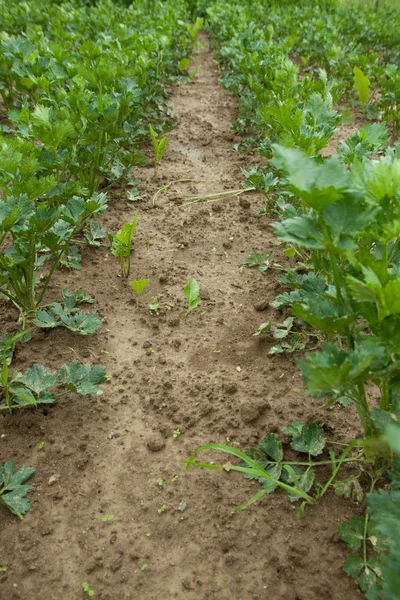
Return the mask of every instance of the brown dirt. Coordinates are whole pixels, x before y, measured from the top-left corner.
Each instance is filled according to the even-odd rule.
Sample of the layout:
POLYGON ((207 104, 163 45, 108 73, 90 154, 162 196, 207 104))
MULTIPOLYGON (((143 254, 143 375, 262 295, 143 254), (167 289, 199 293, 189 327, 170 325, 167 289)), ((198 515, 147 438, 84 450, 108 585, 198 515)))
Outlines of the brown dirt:
MULTIPOLYGON (((160 195, 157 207, 152 209, 151 196, 137 204, 140 214, 131 279, 149 277, 152 281, 137 306, 128 285, 117 276, 117 260, 104 248, 83 250, 83 271, 60 274, 50 292, 55 298, 66 283, 73 289, 81 287, 96 298, 104 323, 99 333, 83 339, 60 329, 49 333, 35 332, 33 340, 20 348, 17 358, 18 369, 39 362, 53 368, 78 356, 81 360, 106 363, 112 378, 101 398, 66 397, 47 410, 22 411, 0 417, 0 460, 38 466, 30 497, 33 507, 22 522, 1 507, 0 564, 8 569, 0 578, 1 600, 78 600, 83 597, 82 582, 87 581, 101 600, 149 599, 153 600, 188 599, 354 600, 362 597, 355 584, 341 571, 346 552, 336 533, 336 526, 355 511, 349 502, 335 499, 330 492, 300 520, 297 509, 281 492, 265 498, 242 513, 232 513, 233 508, 254 494, 258 485, 233 472, 186 471, 181 463, 200 445, 212 441, 224 443, 228 437, 244 448, 255 444, 268 431, 280 431, 291 419, 320 420, 337 441, 352 439, 351 411, 321 411, 318 401, 305 397, 294 357, 268 356, 269 343, 249 335, 274 312, 257 312, 253 306, 274 298, 279 290, 275 272, 240 271, 244 258, 253 251, 271 251, 279 262, 283 261, 270 230, 268 218, 257 216, 263 197, 256 194, 246 195, 247 203, 234 198, 211 204, 199 203, 185 209, 177 200, 182 194, 218 191, 241 187, 242 156, 228 149, 235 140, 229 128, 235 117, 235 102, 218 85, 218 72, 204 39, 193 63, 202 66, 194 83, 177 86, 170 101, 179 125, 171 134, 159 185, 181 178, 206 179, 213 183, 179 185, 168 195, 160 195), (183 288, 189 274, 195 276, 201 286, 202 306, 184 320, 183 288), (156 296, 161 307, 158 316, 149 316, 148 303, 156 296), (103 515, 115 515, 114 521, 102 522, 103 515), (188 503, 184 513, 177 509, 182 501, 188 503), (172 434, 178 427, 183 434, 174 439, 172 434), (53 474, 60 478, 49 486, 53 474), (162 477, 163 488, 155 482, 162 477)), ((135 208, 127 202, 125 189, 103 219, 108 231, 117 231, 135 208)), ((2 329, 13 330, 17 314, 4 303, 0 303, 2 329)), ((155 189, 150 166, 140 170, 141 190, 155 189)))

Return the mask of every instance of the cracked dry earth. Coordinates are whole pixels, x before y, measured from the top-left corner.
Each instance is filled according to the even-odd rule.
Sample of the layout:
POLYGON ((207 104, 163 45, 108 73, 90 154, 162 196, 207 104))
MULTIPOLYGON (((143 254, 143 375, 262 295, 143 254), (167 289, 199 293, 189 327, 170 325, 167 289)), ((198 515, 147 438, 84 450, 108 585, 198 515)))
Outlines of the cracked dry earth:
MULTIPOLYGON (((96 298, 96 308, 105 321, 97 334, 85 338, 60 330, 34 332, 33 340, 18 349, 17 368, 24 368, 36 362, 55 368, 77 357, 86 362, 106 364, 112 378, 99 398, 66 397, 47 410, 27 410, 0 416, 0 459, 38 467, 29 496, 33 506, 22 522, 0 506, 0 564, 8 569, 0 575, 1 600, 79 600, 83 597, 82 582, 87 581, 99 600, 202 600, 249 599, 282 600, 354 600, 362 597, 355 585, 341 570, 347 552, 336 534, 336 526, 355 511, 352 505, 329 494, 300 521, 297 504, 289 503, 283 492, 267 496, 240 514, 232 510, 257 492, 257 484, 232 471, 185 470, 182 463, 201 443, 234 441, 243 449, 256 444, 267 431, 279 432, 292 419, 321 421, 338 442, 351 439, 352 412, 324 412, 316 400, 305 397, 294 357, 268 356, 269 342, 249 335, 270 317, 279 318, 271 309, 256 311, 282 291, 273 271, 239 270, 251 251, 270 251, 281 264, 282 255, 274 243, 269 218, 257 216, 264 198, 257 193, 183 207, 180 197, 195 193, 212 193, 241 187, 241 168, 250 162, 229 149, 236 140, 229 127, 236 117, 235 101, 218 84, 218 71, 204 35, 191 65, 201 67, 194 82, 174 87, 170 101, 178 125, 171 135, 157 185, 152 180, 151 162, 136 173, 146 198, 136 204, 140 212, 131 279, 150 278, 149 286, 137 305, 128 284, 119 278, 117 260, 104 248, 84 248, 82 271, 60 272, 49 294, 59 298, 62 287, 81 288, 96 298), (196 277, 201 289, 201 306, 185 319, 180 318, 185 309, 183 290, 188 274, 196 277), (152 206, 152 193, 161 185, 182 178, 209 182, 176 184, 152 206), (160 304, 159 315, 150 316, 148 306, 155 296, 160 304), (115 515, 112 521, 102 522, 104 515, 115 515)), ((126 199, 127 189, 122 189, 102 221, 107 231, 116 232, 134 211, 126 199)), ((0 300, 1 331, 14 331, 17 313, 0 300)), ((227 456, 216 453, 203 456, 216 462, 227 456)))

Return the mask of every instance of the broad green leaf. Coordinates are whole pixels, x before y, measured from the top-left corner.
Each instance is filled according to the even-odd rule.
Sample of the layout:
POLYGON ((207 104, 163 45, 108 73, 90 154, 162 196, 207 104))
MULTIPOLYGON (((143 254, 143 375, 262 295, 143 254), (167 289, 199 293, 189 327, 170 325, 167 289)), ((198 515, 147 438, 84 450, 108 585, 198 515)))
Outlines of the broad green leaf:
POLYGON ((275 461, 278 462, 282 461, 283 457, 282 441, 279 437, 271 433, 267 433, 267 434, 260 442, 259 446, 260 450, 266 454, 270 457, 275 461))
POLYGON ((182 58, 179 62, 178 64, 178 68, 181 70, 186 70, 188 67, 190 63, 190 62, 189 58, 182 58))
POLYGON ((31 368, 27 369, 21 376, 20 380, 24 385, 37 394, 39 394, 43 391, 53 387, 57 384, 58 378, 57 374, 52 373, 50 370, 43 366, 38 364, 34 364, 31 368))
POLYGON ((104 392, 99 385, 106 382, 106 368, 101 365, 97 365, 92 369, 89 364, 83 364, 78 360, 74 360, 70 365, 62 364, 60 371, 60 379, 63 384, 67 386, 70 391, 85 395, 98 396, 104 392))
POLYGON ((364 564, 361 558, 358 554, 353 553, 348 556, 345 561, 344 566, 344 570, 346 574, 353 578, 357 578, 364 566, 364 564))
MULTIPOLYGON (((298 479, 298 483, 297 488, 302 490, 305 492, 309 492, 313 485, 315 480, 315 472, 311 467, 301 474, 301 475, 298 479)), ((300 500, 300 498, 293 494, 289 493, 289 500, 292 502, 300 500)))
POLYGON ((13 514, 20 516, 26 513, 30 508, 30 504, 26 498, 26 494, 33 487, 29 485, 23 485, 26 481, 32 477, 37 470, 33 467, 21 466, 16 472, 12 461, 8 461, 4 465, 0 465, 0 503, 5 504, 13 514))
POLYGON ((326 444, 326 435, 322 426, 318 423, 313 422, 308 425, 303 425, 302 429, 292 437, 291 446, 295 451, 308 453, 314 456, 321 454, 326 444))
POLYGON ((184 288, 184 294, 186 298, 188 303, 188 307, 187 314, 199 305, 201 301, 199 294, 200 289, 198 283, 194 277, 189 276, 187 285, 184 288))
POLYGON ((352 516, 350 520, 343 523, 337 528, 338 533, 343 541, 348 545, 348 547, 354 550, 358 550, 361 546, 361 543, 364 537, 364 518, 357 516, 352 516))
POLYGON ((142 293, 147 286, 150 281, 149 279, 143 279, 139 280, 135 280, 130 282, 130 284, 133 290, 139 295, 142 293))
POLYGON ((370 93, 370 81, 358 67, 354 67, 353 74, 354 72, 354 89, 358 94, 361 102, 364 106, 368 100, 370 93))

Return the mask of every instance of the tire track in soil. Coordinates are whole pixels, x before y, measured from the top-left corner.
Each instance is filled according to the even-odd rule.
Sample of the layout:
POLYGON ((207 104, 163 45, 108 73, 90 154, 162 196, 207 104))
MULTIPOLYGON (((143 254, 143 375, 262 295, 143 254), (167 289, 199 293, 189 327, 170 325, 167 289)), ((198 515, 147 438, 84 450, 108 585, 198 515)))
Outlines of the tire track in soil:
MULTIPOLYGON (((228 436, 243 448, 256 444, 266 431, 279 431, 292 419, 321 420, 339 441, 348 439, 352 430, 348 412, 322 412, 315 400, 304 397, 296 363, 291 357, 268 356, 269 343, 249 336, 273 311, 258 313, 253 306, 277 295, 276 274, 239 269, 250 252, 269 250, 282 263, 266 218, 257 217, 263 198, 257 194, 183 208, 177 199, 186 193, 209 193, 241 187, 241 167, 250 163, 228 149, 236 140, 229 129, 236 116, 235 102, 218 84, 218 72, 204 34, 191 66, 201 66, 194 83, 175 87, 170 102, 179 125, 171 134, 157 184, 151 182, 152 166, 137 170, 141 184, 161 185, 182 178, 205 179, 213 183, 178 185, 169 196, 161 195, 154 209, 150 197, 138 204, 140 212, 131 279, 150 278, 151 282, 137 306, 127 285, 116 277, 117 260, 104 249, 83 249, 83 271, 59 276, 54 292, 66 284, 94 295, 106 320, 101 331, 87 339, 77 339, 65 331, 40 332, 17 355, 21 367, 33 359, 53 367, 75 357, 107 364, 113 379, 100 399, 62 400, 44 416, 41 411, 20 413, 2 419, 1 457, 39 466, 31 496, 33 507, 22 523, 2 510, 1 561, 9 570, 0 576, 0 599, 81 599, 82 582, 87 580, 100 600, 249 599, 297 600, 353 600, 362 596, 341 569, 346 553, 335 532, 337 525, 352 513, 352 506, 329 495, 300 522, 295 506, 283 494, 267 497, 243 513, 233 514, 231 510, 254 494, 258 486, 234 473, 193 470, 186 474, 179 461, 187 458, 197 446, 212 441, 225 443, 228 436), (181 320, 185 308, 183 288, 190 273, 200 284, 202 304, 193 314, 181 320), (154 296, 161 303, 158 316, 150 316, 147 306, 154 296), (54 474, 61 476, 51 487, 48 480, 54 474), (102 522, 103 515, 115 515, 113 521, 102 522), (40 453, 36 444, 45 439, 45 447, 40 453), (174 440, 172 433, 179 428, 183 434, 174 440), (186 511, 177 510, 181 502, 187 502, 186 511)), ((103 222, 109 231, 116 231, 133 212, 123 197, 113 203, 103 222)), ((0 314, 6 323, 16 316, 2 305, 0 314)))

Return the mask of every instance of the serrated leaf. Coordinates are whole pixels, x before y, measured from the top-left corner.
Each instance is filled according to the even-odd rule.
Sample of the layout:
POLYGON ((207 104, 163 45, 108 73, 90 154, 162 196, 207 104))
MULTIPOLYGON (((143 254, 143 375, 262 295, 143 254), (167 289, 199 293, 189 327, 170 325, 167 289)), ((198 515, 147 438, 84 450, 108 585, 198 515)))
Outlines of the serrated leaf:
POLYGON ((351 517, 349 521, 342 523, 337 529, 338 533, 343 541, 347 544, 349 548, 357 550, 361 547, 361 543, 364 537, 364 519, 356 515, 351 517))
MULTIPOLYGON (((297 488, 302 490, 305 492, 309 492, 313 485, 315 480, 315 472, 312 468, 308 468, 305 472, 301 474, 300 478, 298 479, 298 483, 297 488)), ((302 499, 300 497, 289 493, 289 500, 292 502, 297 501, 302 499)))
POLYGON ((304 429, 305 425, 304 423, 296 420, 293 420, 291 423, 282 430, 284 434, 293 437, 293 436, 301 434, 302 430, 304 429))
POLYGON ((279 437, 271 433, 267 433, 267 434, 260 442, 259 446, 260 450, 266 454, 270 457, 275 461, 278 462, 282 461, 283 457, 282 441, 279 437))
POLYGON ((71 365, 62 364, 60 371, 60 379, 62 383, 68 387, 71 391, 84 395, 98 396, 103 393, 103 389, 99 385, 106 382, 106 368, 102 365, 97 365, 92 369, 90 364, 82 364, 79 360, 75 360, 69 364, 71 365))
POLYGON ((361 558, 358 554, 353 553, 348 556, 345 561, 344 566, 344 570, 349 576, 353 578, 357 578, 364 566, 364 564, 361 558))
POLYGON ((316 456, 322 453, 326 443, 326 435, 322 426, 318 423, 313 422, 308 425, 304 425, 300 432, 295 434, 292 439, 291 446, 293 449, 299 452, 309 453, 313 456, 316 456))
POLYGON ((21 376, 20 381, 28 388, 38 395, 43 391, 55 386, 58 380, 58 375, 54 373, 44 366, 35 363, 31 368, 27 369, 21 376))
POLYGON ((12 513, 20 516, 24 514, 30 509, 30 502, 25 498, 27 493, 33 487, 29 485, 23 485, 26 481, 32 477, 36 471, 35 467, 21 466, 16 472, 14 469, 14 463, 8 460, 4 465, 0 465, 0 502, 6 505, 12 513))

